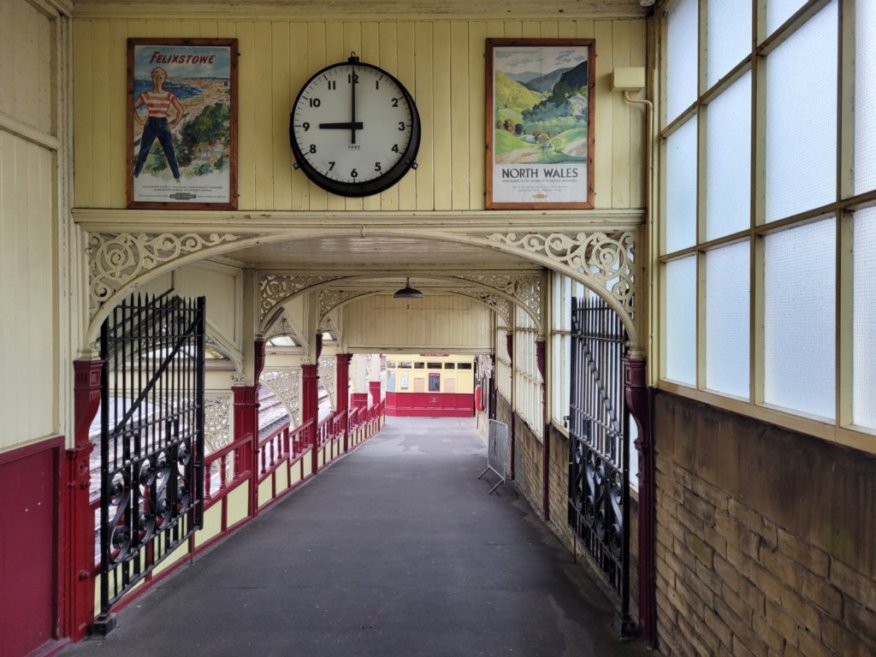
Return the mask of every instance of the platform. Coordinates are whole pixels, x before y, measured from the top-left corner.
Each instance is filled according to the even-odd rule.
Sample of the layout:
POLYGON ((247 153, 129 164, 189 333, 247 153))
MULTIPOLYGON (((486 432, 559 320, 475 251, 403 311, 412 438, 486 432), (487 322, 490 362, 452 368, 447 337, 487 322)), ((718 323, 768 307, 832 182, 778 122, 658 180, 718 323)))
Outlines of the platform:
POLYGON ((650 654, 641 644, 620 642, 611 626, 613 615, 599 590, 510 484, 489 495, 490 483, 477 479, 485 464, 485 442, 475 430, 473 419, 388 418, 386 429, 274 507, 117 614, 118 627, 105 639, 89 639, 63 650, 62 656, 152 657, 158 655, 236 657, 252 656, 353 657, 639 657, 650 654))

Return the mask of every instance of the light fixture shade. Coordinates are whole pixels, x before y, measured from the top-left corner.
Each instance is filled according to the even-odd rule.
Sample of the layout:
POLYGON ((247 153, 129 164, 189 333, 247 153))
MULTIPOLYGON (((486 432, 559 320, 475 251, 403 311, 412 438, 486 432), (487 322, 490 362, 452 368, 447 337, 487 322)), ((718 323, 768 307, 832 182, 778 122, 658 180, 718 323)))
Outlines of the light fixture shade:
POLYGON ((395 292, 393 297, 397 299, 419 299, 423 297, 423 294, 420 290, 410 287, 409 276, 406 280, 405 287, 395 292))

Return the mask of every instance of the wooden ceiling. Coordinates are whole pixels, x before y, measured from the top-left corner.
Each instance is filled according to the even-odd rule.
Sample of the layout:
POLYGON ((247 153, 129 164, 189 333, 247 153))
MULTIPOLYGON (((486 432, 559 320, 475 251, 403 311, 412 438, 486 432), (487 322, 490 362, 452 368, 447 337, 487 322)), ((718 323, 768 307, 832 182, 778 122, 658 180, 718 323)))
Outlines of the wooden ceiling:
POLYGON ((479 16, 496 18, 531 17, 555 18, 560 17, 584 17, 641 18, 649 13, 650 7, 643 7, 640 0, 479 0, 475 3, 470 0, 321 0, 232 0, 224 2, 213 0, 152 0, 148 3, 141 0, 73 0, 74 16, 106 15, 119 12, 128 14, 145 15, 169 14, 178 16, 212 14, 259 16, 287 15, 320 16, 342 14, 346 16, 377 15, 394 16, 398 15, 479 16))

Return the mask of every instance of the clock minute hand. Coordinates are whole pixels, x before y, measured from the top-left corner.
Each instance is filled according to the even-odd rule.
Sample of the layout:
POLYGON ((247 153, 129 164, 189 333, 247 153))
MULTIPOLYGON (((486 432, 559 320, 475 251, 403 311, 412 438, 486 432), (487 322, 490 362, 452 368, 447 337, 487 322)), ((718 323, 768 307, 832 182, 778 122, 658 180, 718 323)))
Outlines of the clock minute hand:
MULTIPOLYGON (((351 66, 351 119, 350 123, 351 135, 351 143, 355 145, 356 143, 356 132, 357 128, 356 115, 356 85, 358 81, 358 77, 355 71, 355 67, 351 66)), ((361 129, 361 123, 359 123, 359 129, 361 129)))
POLYGON ((329 122, 327 123, 322 123, 318 124, 318 129, 330 129, 359 130, 363 129, 363 122, 329 122))

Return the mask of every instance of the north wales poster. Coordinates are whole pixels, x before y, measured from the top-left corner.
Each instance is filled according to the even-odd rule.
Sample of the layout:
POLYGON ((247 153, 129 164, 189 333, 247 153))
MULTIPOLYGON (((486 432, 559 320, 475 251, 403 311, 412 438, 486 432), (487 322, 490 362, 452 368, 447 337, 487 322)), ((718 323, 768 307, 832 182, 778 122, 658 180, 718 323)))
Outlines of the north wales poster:
POLYGON ((491 209, 560 209, 591 208, 593 200, 593 160, 594 50, 593 40, 487 39, 487 153, 486 208, 491 209))

